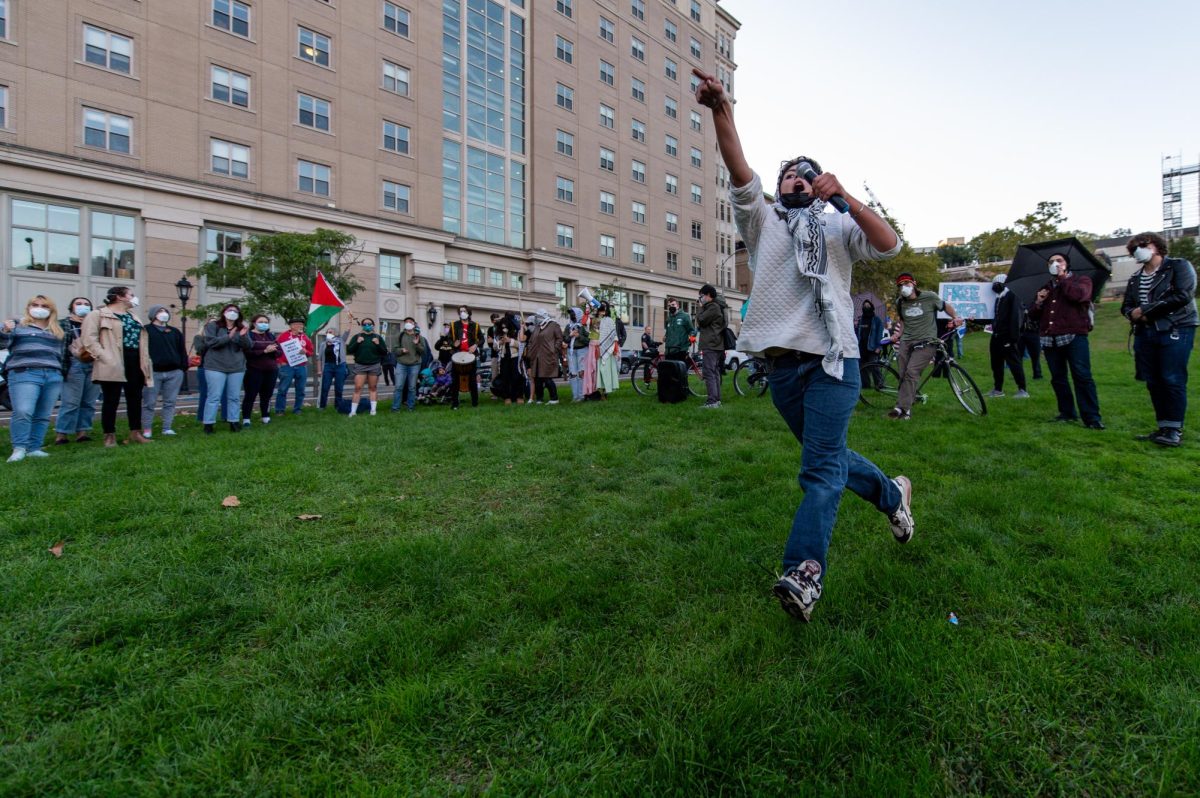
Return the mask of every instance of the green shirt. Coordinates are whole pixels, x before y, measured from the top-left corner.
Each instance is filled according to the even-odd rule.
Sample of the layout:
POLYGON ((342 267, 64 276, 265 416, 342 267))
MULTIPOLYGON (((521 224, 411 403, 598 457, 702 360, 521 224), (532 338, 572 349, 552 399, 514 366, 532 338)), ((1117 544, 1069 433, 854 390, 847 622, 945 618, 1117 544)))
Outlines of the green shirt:
POLYGON ((900 298, 897 303, 898 318, 903 321, 903 329, 900 340, 911 342, 927 341, 937 338, 937 312, 944 309, 945 304, 939 295, 931 291, 921 291, 917 296, 911 299, 900 298))
POLYGON ((681 309, 674 315, 668 315, 665 333, 665 349, 670 352, 685 351, 690 348, 689 338, 693 328, 692 321, 689 315, 681 309))

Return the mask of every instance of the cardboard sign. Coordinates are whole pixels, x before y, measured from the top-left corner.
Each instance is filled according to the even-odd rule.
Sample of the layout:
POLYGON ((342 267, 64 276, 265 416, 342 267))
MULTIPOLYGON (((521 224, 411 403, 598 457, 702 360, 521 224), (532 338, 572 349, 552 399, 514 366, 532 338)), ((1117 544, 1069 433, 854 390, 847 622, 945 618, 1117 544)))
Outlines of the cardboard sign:
MULTIPOLYGON (((953 282, 939 284, 939 295, 943 301, 949 303, 962 318, 977 321, 993 320, 996 294, 991 290, 991 282, 953 282)), ((938 318, 944 319, 949 317, 943 312, 938 312, 938 318)))
POLYGON ((279 344, 284 355, 287 359, 289 366, 295 367, 305 365, 307 361, 307 356, 305 353, 303 343, 300 339, 294 338, 289 338, 279 344))

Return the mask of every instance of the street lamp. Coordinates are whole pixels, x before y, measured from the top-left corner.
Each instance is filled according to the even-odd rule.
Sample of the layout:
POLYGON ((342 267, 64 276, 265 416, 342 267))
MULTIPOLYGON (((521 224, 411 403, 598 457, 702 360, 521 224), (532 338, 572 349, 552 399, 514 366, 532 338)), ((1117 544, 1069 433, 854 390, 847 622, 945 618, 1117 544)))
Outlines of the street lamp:
POLYGON ((35 259, 33 243, 34 239, 31 237, 27 237, 23 240, 29 245, 31 261, 29 269, 34 270, 36 267, 36 263, 35 259))
POLYGON ((430 302, 427 307, 426 315, 429 325, 428 329, 432 330, 435 326, 438 315, 438 311, 434 304, 430 302))
MULTIPOLYGON (((181 334, 184 340, 184 348, 186 353, 187 347, 186 324, 186 309, 193 285, 184 275, 175 284, 177 295, 180 301, 182 307, 181 318, 181 334)), ((186 363, 183 375, 182 392, 186 394, 190 392, 188 384, 188 369, 186 363)))

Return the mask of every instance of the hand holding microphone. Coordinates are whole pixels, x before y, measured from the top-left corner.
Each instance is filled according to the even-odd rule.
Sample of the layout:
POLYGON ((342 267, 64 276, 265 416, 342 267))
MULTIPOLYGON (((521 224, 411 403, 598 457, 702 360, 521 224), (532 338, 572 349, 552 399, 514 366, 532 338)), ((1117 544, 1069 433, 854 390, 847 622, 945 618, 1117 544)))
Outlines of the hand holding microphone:
POLYGON ((810 163, 801 160, 795 167, 798 176, 809 182, 813 191, 821 200, 829 202, 841 213, 847 213, 850 207, 844 197, 844 190, 837 178, 831 173, 817 174, 810 163))

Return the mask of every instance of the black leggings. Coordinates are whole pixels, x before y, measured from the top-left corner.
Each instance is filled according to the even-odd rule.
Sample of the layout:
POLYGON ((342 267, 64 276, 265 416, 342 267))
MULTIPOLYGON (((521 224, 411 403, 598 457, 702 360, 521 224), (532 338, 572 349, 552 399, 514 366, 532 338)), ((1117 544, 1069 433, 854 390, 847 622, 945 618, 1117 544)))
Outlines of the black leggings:
POLYGON ((140 347, 132 349, 125 348, 123 352, 124 368, 127 378, 126 382, 115 382, 103 381, 99 382, 102 394, 101 421, 103 434, 115 434, 117 413, 123 389, 130 431, 141 431, 142 419, 142 399, 144 384, 144 376, 141 370, 140 347))
POLYGON ((241 417, 244 421, 249 419, 254 405, 255 397, 259 399, 262 418, 270 418, 270 401, 276 385, 279 370, 264 370, 246 369, 243 386, 244 392, 241 408, 241 417))
POLYGON ((539 378, 536 379, 536 397, 537 401, 542 401, 543 393, 544 388, 548 388, 550 401, 558 401, 558 394, 555 382, 552 378, 539 378))

